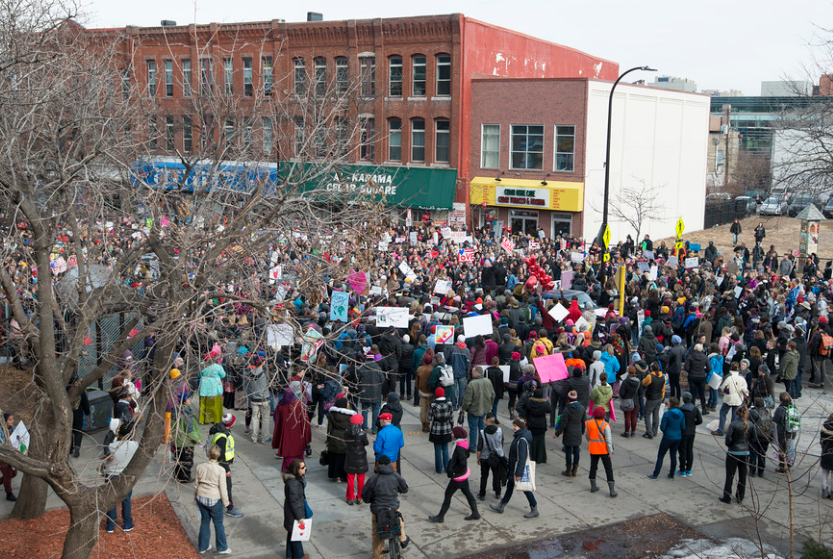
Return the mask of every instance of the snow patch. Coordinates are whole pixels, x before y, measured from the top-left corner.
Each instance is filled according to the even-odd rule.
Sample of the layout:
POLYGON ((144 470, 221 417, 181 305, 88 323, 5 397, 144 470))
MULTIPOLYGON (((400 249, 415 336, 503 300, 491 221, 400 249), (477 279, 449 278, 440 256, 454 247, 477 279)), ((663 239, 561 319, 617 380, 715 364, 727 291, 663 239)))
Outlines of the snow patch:
POLYGON ((783 559, 771 546, 764 544, 764 555, 762 556, 760 547, 753 541, 741 538, 730 538, 717 544, 709 539, 687 540, 670 550, 660 559, 750 559, 763 557, 767 559, 783 559))
POLYGON ((498 52, 495 56, 495 61, 498 63, 506 60, 502 53, 498 52))
POLYGON ((593 68, 595 73, 595 77, 598 77, 601 71, 603 64, 604 63, 600 62, 597 64, 593 65, 593 68))

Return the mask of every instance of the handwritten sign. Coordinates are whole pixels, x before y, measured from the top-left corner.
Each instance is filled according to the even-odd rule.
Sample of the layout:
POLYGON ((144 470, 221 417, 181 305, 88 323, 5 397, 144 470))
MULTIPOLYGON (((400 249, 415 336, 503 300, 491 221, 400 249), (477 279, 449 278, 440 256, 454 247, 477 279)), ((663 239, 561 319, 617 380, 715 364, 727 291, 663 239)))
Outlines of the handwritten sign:
POLYGON ((331 296, 330 315, 331 320, 335 321, 348 322, 349 293, 344 291, 334 291, 331 296))
POLYGON ((433 293, 444 295, 448 293, 451 288, 452 282, 449 280, 437 280, 433 293))
POLYGON ((696 257, 685 258, 685 268, 696 268, 699 264, 699 259, 700 258, 696 257))
POLYGON ((454 326, 439 326, 439 324, 436 328, 435 337, 435 344, 444 344, 453 343, 454 339, 454 326))
POLYGON ((393 307, 376 307, 376 323, 378 327, 408 328, 408 324, 409 316, 407 308, 393 307))

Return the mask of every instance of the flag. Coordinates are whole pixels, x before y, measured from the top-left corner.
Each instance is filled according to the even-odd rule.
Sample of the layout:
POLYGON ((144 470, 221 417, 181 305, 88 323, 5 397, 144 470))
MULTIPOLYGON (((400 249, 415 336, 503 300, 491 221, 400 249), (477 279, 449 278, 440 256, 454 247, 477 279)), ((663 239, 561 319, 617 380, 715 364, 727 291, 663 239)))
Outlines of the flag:
POLYGON ((473 263, 475 259, 474 257, 475 253, 474 249, 470 248, 466 248, 464 249, 460 249, 459 254, 459 263, 469 262, 473 263))

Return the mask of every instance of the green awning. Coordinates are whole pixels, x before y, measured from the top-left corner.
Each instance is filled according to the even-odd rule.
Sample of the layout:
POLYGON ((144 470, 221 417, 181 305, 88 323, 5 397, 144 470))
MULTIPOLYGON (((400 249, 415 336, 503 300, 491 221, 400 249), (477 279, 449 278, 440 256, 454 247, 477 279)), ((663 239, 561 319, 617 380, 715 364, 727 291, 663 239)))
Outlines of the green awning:
POLYGON ((306 182, 308 190, 322 189, 341 193, 348 197, 370 196, 374 202, 384 200, 385 206, 429 210, 451 210, 456 187, 457 171, 453 169, 413 168, 386 166, 354 165, 338 165, 323 172, 318 172, 312 163, 303 164, 281 163, 281 173, 285 178, 289 174, 303 173, 305 177, 316 177, 306 182))

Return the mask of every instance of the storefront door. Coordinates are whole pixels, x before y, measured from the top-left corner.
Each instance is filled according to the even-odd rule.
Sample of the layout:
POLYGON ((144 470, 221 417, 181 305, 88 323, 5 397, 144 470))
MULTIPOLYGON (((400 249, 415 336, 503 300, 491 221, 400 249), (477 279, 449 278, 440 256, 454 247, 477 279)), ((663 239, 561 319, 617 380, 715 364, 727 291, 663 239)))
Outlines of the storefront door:
POLYGON ((511 210, 509 216, 510 226, 513 233, 524 234, 528 234, 537 237, 538 217, 538 211, 531 211, 511 210))
POLYGON ((571 230, 572 218, 571 214, 565 213, 552 213, 552 238, 565 235, 571 235, 571 230))

